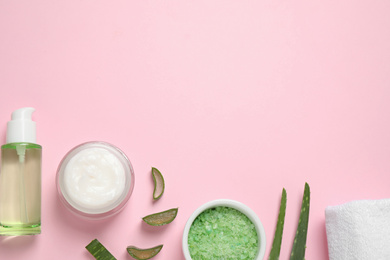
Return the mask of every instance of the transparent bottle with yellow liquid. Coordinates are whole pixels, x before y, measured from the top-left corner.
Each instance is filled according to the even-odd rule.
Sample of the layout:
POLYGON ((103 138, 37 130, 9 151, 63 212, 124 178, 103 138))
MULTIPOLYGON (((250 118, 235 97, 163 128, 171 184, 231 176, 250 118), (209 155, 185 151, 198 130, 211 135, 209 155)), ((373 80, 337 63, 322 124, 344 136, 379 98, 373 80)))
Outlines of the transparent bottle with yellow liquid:
POLYGON ((26 107, 14 111, 7 125, 7 143, 1 147, 0 195, 0 235, 8 235, 12 236, 19 235, 33 235, 41 233, 41 169, 42 147, 36 143, 36 124, 32 119, 32 114, 35 110, 34 108, 26 107))

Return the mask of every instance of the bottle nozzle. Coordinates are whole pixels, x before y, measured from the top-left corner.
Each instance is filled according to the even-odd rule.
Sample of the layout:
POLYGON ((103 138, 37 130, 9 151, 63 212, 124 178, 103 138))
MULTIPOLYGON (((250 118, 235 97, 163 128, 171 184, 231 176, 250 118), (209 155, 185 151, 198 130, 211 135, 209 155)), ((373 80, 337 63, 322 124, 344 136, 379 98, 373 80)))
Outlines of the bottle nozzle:
POLYGON ((28 107, 24 108, 18 109, 12 112, 11 119, 14 120, 32 120, 32 114, 35 110, 35 109, 31 107, 28 107))
POLYGON ((26 107, 18 109, 13 112, 11 117, 11 121, 8 122, 7 127, 7 143, 25 142, 32 143, 36 143, 36 123, 32 119, 32 113, 36 110, 31 107, 26 107))

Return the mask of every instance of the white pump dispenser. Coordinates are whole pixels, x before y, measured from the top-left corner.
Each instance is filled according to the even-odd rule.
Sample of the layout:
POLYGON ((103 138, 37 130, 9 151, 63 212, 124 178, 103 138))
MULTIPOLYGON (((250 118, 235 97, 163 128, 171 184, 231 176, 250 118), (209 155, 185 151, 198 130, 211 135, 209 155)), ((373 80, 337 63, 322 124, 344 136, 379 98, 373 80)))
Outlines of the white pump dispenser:
POLYGON ((36 123, 32 119, 32 113, 36 110, 31 107, 21 108, 16 110, 12 113, 11 120, 7 124, 7 134, 6 143, 18 143, 22 142, 27 143, 36 143, 36 123))

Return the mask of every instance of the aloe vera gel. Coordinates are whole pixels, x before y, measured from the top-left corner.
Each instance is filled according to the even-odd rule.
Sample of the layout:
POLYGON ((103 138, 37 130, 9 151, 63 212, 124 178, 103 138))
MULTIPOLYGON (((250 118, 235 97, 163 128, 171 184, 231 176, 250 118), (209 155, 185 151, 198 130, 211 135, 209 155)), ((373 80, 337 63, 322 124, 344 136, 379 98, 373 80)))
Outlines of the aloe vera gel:
POLYGON ((189 231, 188 238, 188 244, 190 255, 193 260, 202 259, 246 259, 251 260, 255 259, 258 253, 259 244, 258 235, 255 226, 247 216, 239 211, 229 207, 219 206, 214 208, 208 209, 201 213, 194 221, 189 231))
POLYGON ((36 143, 36 129, 35 122, 31 120, 32 114, 35 108, 21 108, 13 112, 11 120, 7 125, 7 143, 1 147, 0 197, 0 235, 32 235, 41 233, 41 169, 42 147, 36 143))

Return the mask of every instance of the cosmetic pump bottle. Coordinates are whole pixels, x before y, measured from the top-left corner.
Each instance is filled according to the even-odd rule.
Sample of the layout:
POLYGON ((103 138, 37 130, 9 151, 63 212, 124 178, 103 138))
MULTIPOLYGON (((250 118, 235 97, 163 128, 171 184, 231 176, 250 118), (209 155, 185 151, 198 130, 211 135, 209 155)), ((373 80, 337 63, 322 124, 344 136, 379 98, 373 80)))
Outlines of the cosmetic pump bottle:
POLYGON ((26 107, 13 111, 11 119, 7 125, 6 144, 1 147, 0 197, 0 235, 7 235, 11 236, 22 235, 33 235, 41 233, 41 169, 42 147, 36 143, 36 124, 32 119, 32 113, 36 110, 30 107, 26 107))

